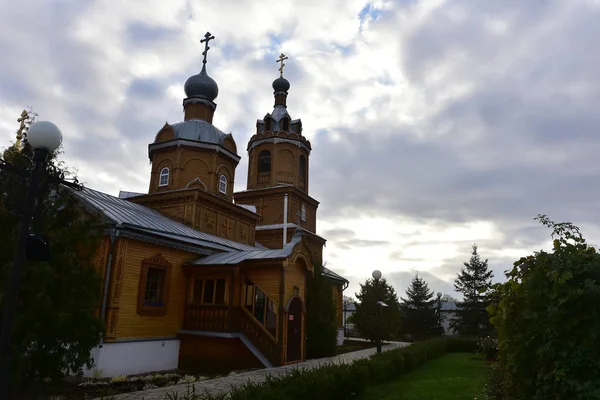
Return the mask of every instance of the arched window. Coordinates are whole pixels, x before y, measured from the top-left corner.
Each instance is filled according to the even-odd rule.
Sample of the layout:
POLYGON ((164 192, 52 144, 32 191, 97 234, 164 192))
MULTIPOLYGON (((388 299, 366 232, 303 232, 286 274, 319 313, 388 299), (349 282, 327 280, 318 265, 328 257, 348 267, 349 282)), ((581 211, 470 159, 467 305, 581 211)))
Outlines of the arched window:
POLYGON ((169 182, 169 168, 165 167, 166 168, 161 169, 160 173, 159 182, 159 186, 168 186, 169 182))
POLYGON ((288 132, 289 132, 290 128, 290 120, 288 117, 284 117, 282 120, 282 130, 288 132))
POLYGON ((270 131, 272 128, 271 118, 267 116, 264 120, 265 126, 265 131, 270 131))
POLYGON ((305 204, 302 204, 301 209, 301 219, 304 223, 306 221, 307 213, 307 209, 305 204))
POLYGON ((300 155, 299 162, 299 176, 301 184, 305 184, 306 178, 306 159, 304 155, 300 155))
POLYGON ((270 151, 266 150, 264 150, 259 153, 258 160, 258 173, 269 173, 271 170, 271 155, 270 151))
POLYGON ((227 192, 227 178, 226 176, 222 174, 219 179, 219 192, 226 194, 227 192))

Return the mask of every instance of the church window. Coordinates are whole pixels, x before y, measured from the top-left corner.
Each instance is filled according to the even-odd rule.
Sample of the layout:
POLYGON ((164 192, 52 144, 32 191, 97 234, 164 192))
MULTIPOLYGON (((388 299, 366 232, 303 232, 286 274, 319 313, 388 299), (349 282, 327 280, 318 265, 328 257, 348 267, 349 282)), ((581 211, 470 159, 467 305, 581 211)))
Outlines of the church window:
POLYGON ((304 155, 300 155, 299 160, 299 167, 298 165, 299 171, 300 182, 303 186, 304 185, 306 178, 306 159, 304 155))
POLYGON ((167 186, 169 183, 169 168, 166 167, 161 169, 160 173, 159 186, 167 186))
POLYGON ((221 305, 226 304, 226 278, 218 278, 216 279, 195 279, 194 284, 192 298, 192 304, 202 304, 221 305))
POLYGON ((270 131, 272 128, 271 119, 270 117, 266 117, 264 121, 265 125, 265 131, 270 131))
POLYGON ((258 173, 269 173, 271 170, 271 155, 270 151, 266 150, 262 150, 259 154, 258 159, 258 173))
POLYGON ((256 287, 255 291, 254 314, 255 318, 262 324, 264 324, 265 320, 266 296, 264 292, 260 289, 256 287))
POLYGON ((301 209, 301 219, 304 223, 306 221, 307 213, 307 209, 305 204, 302 204, 301 209))
POLYGON ((227 178, 226 176, 222 174, 219 179, 219 192, 226 194, 227 192, 227 178))
POLYGON ((284 117, 282 120, 282 130, 288 132, 289 132, 290 126, 290 120, 288 117, 284 117))
POLYGON ((165 315, 167 311, 167 307, 169 295, 171 271, 172 266, 161 254, 156 255, 143 261, 140 276, 138 291, 138 305, 137 310, 139 315, 148 316, 165 315))
POLYGON ((268 297, 265 292, 248 280, 245 280, 244 306, 249 313, 253 315, 256 320, 262 324, 273 337, 276 337, 277 329, 277 304, 268 297))
POLYGON ((277 313, 276 310, 276 306, 274 302, 269 299, 268 299, 267 303, 267 307, 266 318, 265 326, 270 333, 275 337, 276 335, 277 313))

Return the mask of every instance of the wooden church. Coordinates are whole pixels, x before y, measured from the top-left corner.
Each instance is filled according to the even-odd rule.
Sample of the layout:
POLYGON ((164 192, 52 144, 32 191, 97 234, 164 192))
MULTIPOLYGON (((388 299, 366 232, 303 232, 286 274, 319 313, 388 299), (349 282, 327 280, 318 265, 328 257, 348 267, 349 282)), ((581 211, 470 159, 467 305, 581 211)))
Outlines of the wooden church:
MULTIPOLYGON (((258 367, 268 367, 304 361, 306 352, 305 303, 307 279, 313 272, 314 265, 322 265, 322 251, 326 240, 315 233, 318 202, 309 195, 309 158, 312 144, 303 136, 302 121, 289 116, 286 103, 290 84, 283 76, 285 55, 280 56, 280 75, 273 83, 275 109, 256 122, 256 131, 247 145, 249 164, 246 191, 234 192, 235 171, 240 159, 235 139, 212 124, 219 87, 206 71, 207 44, 214 37, 207 33, 202 41, 205 46, 202 71, 185 81, 184 121, 171 124, 166 122, 147 149, 152 166, 148 194, 123 192, 117 197, 86 188, 77 194, 90 209, 100 211, 107 219, 107 235, 99 247, 96 261, 105 280, 100 315, 106 325, 106 333, 100 346, 94 349, 95 368, 85 375, 106 376, 140 373, 178 368, 219 372, 258 367)), ((329 278, 338 311, 338 343, 343 342, 342 313, 342 292, 347 286, 347 280, 325 268, 323 273, 329 278)))

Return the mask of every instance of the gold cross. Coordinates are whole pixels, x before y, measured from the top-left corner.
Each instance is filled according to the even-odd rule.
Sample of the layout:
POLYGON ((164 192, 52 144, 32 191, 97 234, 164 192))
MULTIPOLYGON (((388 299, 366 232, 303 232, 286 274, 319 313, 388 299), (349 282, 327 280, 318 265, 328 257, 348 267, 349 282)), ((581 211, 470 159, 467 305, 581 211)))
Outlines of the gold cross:
POLYGON ((208 215, 205 216, 205 221, 208 227, 212 228, 214 224, 213 218, 208 215))
POLYGON ((232 227, 229 223, 229 218, 228 220, 227 218, 225 223, 223 223, 223 227, 227 228, 226 229, 225 235, 228 237, 229 235, 229 231, 232 227))
POLYGON ((281 54, 279 57, 280 58, 275 61, 278 62, 281 64, 279 69, 280 73, 280 76, 283 77, 283 69, 285 65, 283 61, 289 58, 282 53, 281 54))
POLYGON ((210 48, 208 45, 209 41, 216 38, 214 36, 209 33, 211 32, 206 32, 203 39, 200 40, 201 43, 205 43, 205 49, 203 53, 201 54, 204 56, 203 60, 203 64, 206 64, 207 60, 207 53, 210 48))

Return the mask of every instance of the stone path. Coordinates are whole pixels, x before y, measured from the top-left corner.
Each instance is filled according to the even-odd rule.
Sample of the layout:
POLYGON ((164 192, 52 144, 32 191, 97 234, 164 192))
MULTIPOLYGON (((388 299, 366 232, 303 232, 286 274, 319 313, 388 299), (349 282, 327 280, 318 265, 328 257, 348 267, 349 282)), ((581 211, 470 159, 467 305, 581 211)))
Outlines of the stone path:
MULTIPOLYGON (((205 393, 215 394, 221 392, 228 392, 235 387, 250 381, 255 382, 264 382, 267 375, 277 376, 285 373, 294 368, 307 369, 312 369, 324 364, 333 363, 350 363, 356 360, 369 357, 376 352, 376 348, 371 348, 343 354, 334 357, 310 360, 301 363, 285 366, 258 370, 194 383, 195 390, 196 394, 205 393)), ((192 384, 181 384, 177 385, 169 386, 159 388, 122 394, 115 396, 114 400, 164 400, 167 393, 172 394, 177 391, 179 398, 188 391, 188 387, 192 384)), ((410 343, 398 342, 389 342, 382 347, 382 351, 387 351, 399 347, 407 346, 410 343)))

